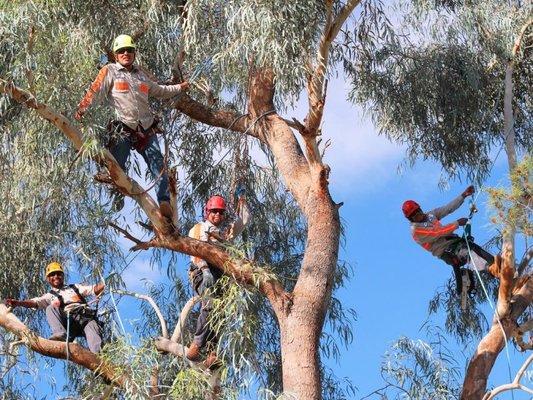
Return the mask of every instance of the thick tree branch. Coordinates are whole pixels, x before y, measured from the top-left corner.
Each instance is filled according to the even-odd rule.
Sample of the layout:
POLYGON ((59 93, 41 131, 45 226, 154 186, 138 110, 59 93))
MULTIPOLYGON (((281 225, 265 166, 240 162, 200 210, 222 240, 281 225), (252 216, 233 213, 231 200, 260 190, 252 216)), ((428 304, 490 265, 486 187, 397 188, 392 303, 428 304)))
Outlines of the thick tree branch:
MULTIPOLYGON (((128 177, 118 164, 110 152, 106 149, 102 149, 101 154, 93 156, 93 160, 99 164, 106 167, 109 172, 114 185, 122 192, 133 198, 145 212, 148 217, 152 222, 157 233, 163 233, 168 232, 172 229, 161 214, 155 201, 143 189, 136 181, 128 177)), ((38 102, 36 98, 28 92, 20 88, 5 80, 0 79, 0 93, 5 93, 17 102, 25 105, 29 108, 33 109, 43 118, 47 120, 64 133, 78 151, 80 151, 84 145, 83 136, 80 130, 73 125, 67 118, 45 104, 38 102)))
MULTIPOLYGON (((42 338, 34 333, 13 314, 9 312, 7 307, 3 304, 0 304, 0 326, 14 334, 27 344, 32 350, 45 356, 60 359, 67 359, 67 354, 66 347, 64 342, 53 341, 42 338)), ((82 347, 73 343, 69 343, 69 360, 77 364, 94 372, 103 378, 106 382, 110 382, 119 387, 124 388, 129 381, 128 375, 120 371, 124 368, 111 365, 102 361, 97 355, 82 347)))
POLYGON ((323 115, 327 88, 325 82, 325 78, 329 61, 330 49, 342 26, 355 8, 360 2, 360 0, 349 0, 334 18, 333 13, 333 0, 326 0, 326 23, 319 44, 316 64, 310 74, 308 81, 308 97, 309 109, 308 114, 305 120, 305 130, 302 134, 306 144, 307 156, 311 163, 320 163, 320 155, 316 141, 323 115))
POLYGON ((216 245, 186 237, 175 235, 165 235, 167 236, 155 238, 152 242, 153 246, 167 249, 202 258, 210 264, 215 266, 227 275, 233 278, 241 284, 257 287, 269 300, 279 318, 284 314, 289 306, 290 300, 290 296, 284 289, 278 280, 273 275, 262 269, 254 266, 250 261, 233 259, 224 249, 216 245))
MULTIPOLYGON (((217 110, 209 107, 195 100, 185 93, 181 93, 173 100, 173 106, 178 110, 195 120, 212 126, 224 128, 236 132, 245 132, 250 121, 249 117, 241 115, 234 111, 230 110, 217 110)), ((247 132, 248 135, 256 137, 253 130, 247 132)))
POLYGON ((180 316, 170 340, 176 343, 182 338, 182 330, 185 325, 186 320, 190 312, 196 303, 202 299, 198 296, 195 296, 189 299, 181 311, 180 316))
POLYGON ((466 374, 461 395, 461 400, 481 399, 486 392, 487 380, 490 372, 499 354, 505 346, 505 340, 513 336, 518 328, 516 322, 518 318, 530 305, 533 300, 533 279, 528 279, 510 301, 511 307, 507 315, 500 315, 501 326, 495 317, 495 319, 490 330, 480 342, 475 353, 469 363, 466 374))

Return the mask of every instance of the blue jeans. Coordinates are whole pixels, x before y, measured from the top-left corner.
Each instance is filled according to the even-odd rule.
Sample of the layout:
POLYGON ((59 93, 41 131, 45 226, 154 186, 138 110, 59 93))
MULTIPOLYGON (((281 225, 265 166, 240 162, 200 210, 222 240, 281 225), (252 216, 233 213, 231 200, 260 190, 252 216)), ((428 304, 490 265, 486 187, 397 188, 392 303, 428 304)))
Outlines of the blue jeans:
MULTIPOLYGON (((170 199, 168 188, 168 176, 165 170, 159 179, 158 178, 164 167, 164 160, 156 135, 152 135, 146 147, 142 151, 138 151, 146 163, 153 179, 157 179, 156 186, 155 184, 158 202, 169 201, 170 199)), ((126 171, 126 166, 130 153, 134 147, 130 138, 126 136, 121 135, 110 149, 110 151, 123 170, 126 171)))

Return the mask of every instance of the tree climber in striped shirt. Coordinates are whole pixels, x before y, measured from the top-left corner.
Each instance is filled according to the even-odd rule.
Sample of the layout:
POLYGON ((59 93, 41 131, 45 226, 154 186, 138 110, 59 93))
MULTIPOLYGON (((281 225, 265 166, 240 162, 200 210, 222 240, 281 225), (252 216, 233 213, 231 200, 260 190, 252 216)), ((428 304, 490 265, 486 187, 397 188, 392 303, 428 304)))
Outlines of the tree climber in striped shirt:
POLYGON ((457 286, 458 294, 462 291, 461 267, 469 263, 472 257, 472 266, 479 271, 487 271, 498 277, 501 261, 499 256, 494 257, 480 246, 472 241, 466 242, 464 238, 453 232, 460 226, 465 226, 468 222, 468 218, 460 218, 456 221, 445 225, 441 224, 441 219, 458 209, 463 203, 466 198, 474 193, 474 186, 469 186, 456 198, 448 204, 425 213, 421 209, 419 204, 412 200, 408 200, 403 203, 402 210, 405 216, 410 222, 413 239, 425 249, 429 251, 434 255, 453 267, 457 286))
MULTIPOLYGON (((150 109, 149 97, 154 97, 162 99, 171 98, 180 92, 188 89, 190 83, 184 82, 179 84, 164 86, 157 84, 138 66, 134 63, 136 55, 136 46, 132 38, 127 35, 120 35, 113 41, 113 51, 117 62, 103 66, 84 97, 80 102, 75 117, 79 122, 86 111, 95 101, 105 99, 115 111, 116 119, 108 124, 109 141, 107 147, 123 170, 126 170, 126 164, 131 151, 135 149, 144 159, 153 178, 157 179, 156 190, 161 214, 165 217, 172 219, 172 210, 169 202, 170 198, 168 187, 168 176, 164 168, 164 161, 156 135, 159 131, 158 122, 150 109)), ((120 211, 124 204, 123 195, 115 192, 113 202, 115 211, 120 211)))

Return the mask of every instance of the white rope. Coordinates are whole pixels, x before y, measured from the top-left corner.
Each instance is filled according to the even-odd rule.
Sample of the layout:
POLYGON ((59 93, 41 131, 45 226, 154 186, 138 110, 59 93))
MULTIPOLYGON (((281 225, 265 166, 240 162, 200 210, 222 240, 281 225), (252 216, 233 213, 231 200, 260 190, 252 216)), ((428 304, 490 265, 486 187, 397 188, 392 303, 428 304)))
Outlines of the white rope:
MULTIPOLYGON (((474 268, 473 268, 475 272, 480 283, 486 298, 491 308, 495 313, 497 321, 504 337, 504 341, 505 345, 507 362, 508 366, 509 379, 512 380, 511 365, 508 343, 508 339, 500 319, 499 313, 491 299, 481 277, 474 260, 472 254, 466 235, 464 235, 465 240, 470 260, 474 268)), ((513 397, 514 400, 514 394, 513 397)))

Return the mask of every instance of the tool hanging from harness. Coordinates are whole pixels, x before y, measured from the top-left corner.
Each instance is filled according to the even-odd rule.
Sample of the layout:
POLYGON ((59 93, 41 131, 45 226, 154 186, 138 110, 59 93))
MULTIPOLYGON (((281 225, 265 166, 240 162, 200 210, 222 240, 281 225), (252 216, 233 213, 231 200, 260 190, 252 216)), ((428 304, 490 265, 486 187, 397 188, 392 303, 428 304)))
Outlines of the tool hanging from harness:
POLYGON ((140 152, 144 150, 148 144, 152 136, 163 132, 159 124, 159 119, 155 118, 150 128, 144 129, 141 124, 138 124, 137 129, 133 129, 121 121, 117 120, 112 120, 108 122, 107 128, 107 132, 109 135, 109 140, 106 147, 110 149, 116 145, 120 139, 125 137, 129 139, 136 151, 140 152))
POLYGON ((79 306, 69 307, 66 313, 68 314, 75 315, 79 317, 79 321, 83 328, 90 320, 94 320, 98 322, 97 317, 97 309, 89 308, 88 304, 84 297, 81 294, 78 289, 73 283, 67 286, 74 291, 80 300, 79 302, 74 302, 66 303, 63 297, 60 292, 53 289, 50 290, 49 293, 56 297, 60 303, 60 310, 65 313, 65 307, 74 304, 79 304, 79 306))

